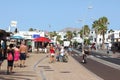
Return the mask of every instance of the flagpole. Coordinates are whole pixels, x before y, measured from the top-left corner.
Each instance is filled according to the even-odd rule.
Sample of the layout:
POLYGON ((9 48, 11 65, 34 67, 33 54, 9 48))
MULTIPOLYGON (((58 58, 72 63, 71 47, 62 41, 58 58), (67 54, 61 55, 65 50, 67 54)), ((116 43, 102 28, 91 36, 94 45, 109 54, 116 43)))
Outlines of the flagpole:
POLYGON ((12 31, 11 30, 11 26, 8 27, 8 32, 12 31))

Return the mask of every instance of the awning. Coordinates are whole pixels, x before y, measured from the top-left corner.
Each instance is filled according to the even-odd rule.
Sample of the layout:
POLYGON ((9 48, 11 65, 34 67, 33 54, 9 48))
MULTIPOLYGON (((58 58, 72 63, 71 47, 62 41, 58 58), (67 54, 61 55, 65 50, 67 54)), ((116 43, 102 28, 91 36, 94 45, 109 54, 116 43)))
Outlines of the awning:
POLYGON ((38 42, 48 42, 52 41, 48 38, 44 37, 41 37, 33 39, 33 41, 38 42))
POLYGON ((21 36, 11 36, 10 39, 25 39, 21 36))

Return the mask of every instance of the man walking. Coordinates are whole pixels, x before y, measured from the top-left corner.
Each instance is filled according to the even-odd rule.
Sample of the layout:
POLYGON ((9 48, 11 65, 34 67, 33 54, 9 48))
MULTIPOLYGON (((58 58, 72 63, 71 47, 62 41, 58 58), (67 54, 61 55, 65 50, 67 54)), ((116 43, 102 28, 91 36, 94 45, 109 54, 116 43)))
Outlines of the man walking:
POLYGON ((25 67, 26 56, 27 56, 28 51, 27 46, 26 46, 24 41, 23 41, 20 46, 20 67, 25 67))

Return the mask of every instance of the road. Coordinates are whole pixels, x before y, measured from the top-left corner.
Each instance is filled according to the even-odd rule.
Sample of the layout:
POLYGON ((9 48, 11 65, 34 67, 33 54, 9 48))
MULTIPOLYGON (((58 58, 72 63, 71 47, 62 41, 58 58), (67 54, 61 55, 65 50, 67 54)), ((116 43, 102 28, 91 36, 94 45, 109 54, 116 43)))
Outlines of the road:
MULTIPOLYGON (((97 61, 90 58, 87 59, 87 64, 85 64, 81 63, 82 59, 82 58, 78 53, 74 52, 75 53, 71 56, 74 58, 81 64, 83 64, 84 68, 85 67, 92 72, 99 76, 105 80, 120 80, 120 76, 119 73, 120 75, 120 70, 110 67, 104 64, 100 63, 97 61)), ((98 53, 92 53, 92 56, 98 56, 95 58, 98 58, 112 62, 119 64, 120 62, 119 63, 120 60, 119 59, 111 58, 106 55, 96 54, 98 53)))
POLYGON ((120 58, 113 58, 109 56, 106 54, 102 54, 94 52, 92 52, 92 55, 103 60, 107 61, 120 65, 120 58))

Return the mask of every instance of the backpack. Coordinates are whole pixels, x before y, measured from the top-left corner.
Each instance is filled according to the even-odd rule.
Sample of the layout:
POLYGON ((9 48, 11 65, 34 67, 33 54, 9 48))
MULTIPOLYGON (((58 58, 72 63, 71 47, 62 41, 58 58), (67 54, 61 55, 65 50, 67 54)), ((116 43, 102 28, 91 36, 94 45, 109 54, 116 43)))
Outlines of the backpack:
POLYGON ((12 59, 13 61, 13 56, 11 52, 9 54, 8 52, 7 60, 11 61, 12 59))

